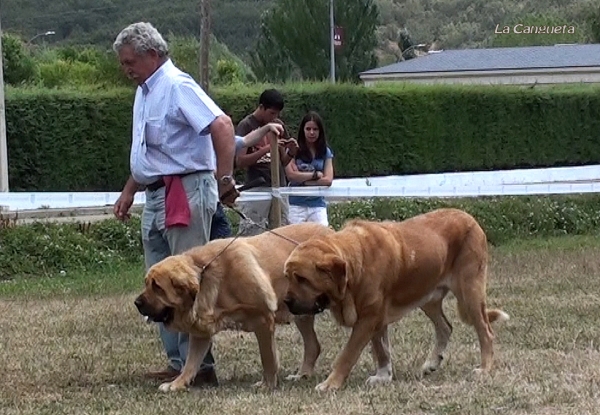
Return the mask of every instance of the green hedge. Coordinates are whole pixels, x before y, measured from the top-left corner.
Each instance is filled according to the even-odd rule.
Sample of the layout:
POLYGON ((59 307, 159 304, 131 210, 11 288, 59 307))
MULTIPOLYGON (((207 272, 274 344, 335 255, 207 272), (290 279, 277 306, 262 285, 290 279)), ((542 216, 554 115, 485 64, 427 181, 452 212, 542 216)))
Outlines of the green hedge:
MULTIPOLYGON (((317 110, 323 117, 335 156, 336 177, 482 170, 591 164, 600 162, 600 141, 597 137, 600 130, 600 96, 598 87, 522 88, 518 87, 468 86, 391 85, 370 88, 354 85, 304 84, 283 87, 287 105, 282 116, 295 136, 300 118, 309 109, 317 110)), ((7 120, 11 190, 75 191, 119 191, 128 173, 128 166, 133 90, 126 89, 105 92, 7 91, 7 120)), ((213 99, 237 121, 254 109, 263 86, 212 91, 213 99)))
POLYGON ((21 90, 9 89, 6 102, 7 137, 10 187, 10 191, 113 191, 120 190, 128 177, 132 104, 133 98, 130 90, 93 91, 88 93, 64 91, 21 90))
MULTIPOLYGON (((567 235, 596 235, 600 227, 600 195, 581 196, 521 197, 462 199, 376 199, 330 204, 329 216, 332 226, 337 229, 347 220, 353 218, 362 218, 374 220, 402 220, 441 207, 456 207, 471 213, 480 223, 486 232, 489 242, 494 245, 500 245, 518 239, 567 235)), ((85 226, 73 224, 46 224, 40 223, 0 229, 0 280, 21 276, 51 276, 60 274, 99 269, 123 262, 142 263, 142 252, 139 217, 134 217, 130 222, 122 223, 112 219, 85 226)), ((235 233, 237 228, 238 217, 228 209, 235 233)))
POLYGON ((329 216, 331 225, 337 229, 349 218, 361 218, 373 220, 403 220, 438 208, 451 207, 461 209, 473 215, 479 222, 486 233, 490 244, 500 245, 512 240, 535 237, 549 237, 567 235, 583 235, 596 234, 600 229, 600 195, 545 196, 541 197, 515 196, 445 199, 436 198, 424 199, 393 199, 385 198, 335 204, 329 206, 329 216))

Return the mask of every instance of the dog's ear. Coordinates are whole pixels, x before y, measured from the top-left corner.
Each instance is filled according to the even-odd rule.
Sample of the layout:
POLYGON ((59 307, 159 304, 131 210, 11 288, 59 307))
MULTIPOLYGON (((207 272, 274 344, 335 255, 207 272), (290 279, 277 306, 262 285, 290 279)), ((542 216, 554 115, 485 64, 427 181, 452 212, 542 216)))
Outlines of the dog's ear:
POLYGON ((172 283, 175 290, 181 297, 189 297, 193 303, 199 290, 200 271, 194 263, 191 257, 183 255, 179 255, 177 258, 177 262, 172 271, 172 283))
POLYGON ((155 265, 151 270, 154 285, 160 290, 168 303, 173 306, 181 306, 189 299, 193 302, 198 292, 198 283, 197 272, 192 263, 182 255, 176 255, 168 258, 160 263, 155 265))
POLYGON ((196 273, 189 273, 189 278, 181 279, 181 275, 176 277, 172 278, 172 284, 175 291, 180 298, 186 298, 190 299, 192 303, 194 302, 199 289, 198 288, 198 281, 196 273))
POLYGON ((346 262, 337 255, 329 254, 316 264, 317 269, 330 275, 336 290, 334 296, 341 300, 345 296, 347 284, 347 279, 346 262))

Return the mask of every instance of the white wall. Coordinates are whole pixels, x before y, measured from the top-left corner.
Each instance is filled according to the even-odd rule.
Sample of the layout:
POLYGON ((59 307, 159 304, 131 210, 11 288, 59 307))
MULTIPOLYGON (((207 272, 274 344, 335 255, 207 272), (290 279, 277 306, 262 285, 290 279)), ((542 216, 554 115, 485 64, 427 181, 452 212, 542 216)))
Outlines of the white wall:
POLYGON ((507 73, 503 74, 478 72, 474 73, 459 72, 455 73, 408 74, 394 74, 378 77, 373 76, 362 80, 365 86, 372 86, 376 83, 391 82, 404 82, 434 84, 477 84, 500 85, 528 85, 536 83, 541 84, 586 83, 600 83, 600 70, 595 70, 586 72, 579 71, 575 72, 565 72, 507 73))

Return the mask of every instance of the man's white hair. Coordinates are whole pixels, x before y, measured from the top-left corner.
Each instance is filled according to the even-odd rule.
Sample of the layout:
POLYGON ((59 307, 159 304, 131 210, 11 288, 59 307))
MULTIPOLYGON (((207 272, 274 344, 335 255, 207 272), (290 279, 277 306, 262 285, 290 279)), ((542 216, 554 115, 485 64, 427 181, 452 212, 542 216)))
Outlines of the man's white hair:
POLYGON ((123 29, 118 35, 113 45, 114 51, 118 53, 122 48, 123 46, 128 45, 132 46, 136 54, 143 54, 152 50, 156 51, 159 57, 163 57, 168 55, 168 45, 160 33, 151 23, 143 22, 138 22, 130 25, 123 29))

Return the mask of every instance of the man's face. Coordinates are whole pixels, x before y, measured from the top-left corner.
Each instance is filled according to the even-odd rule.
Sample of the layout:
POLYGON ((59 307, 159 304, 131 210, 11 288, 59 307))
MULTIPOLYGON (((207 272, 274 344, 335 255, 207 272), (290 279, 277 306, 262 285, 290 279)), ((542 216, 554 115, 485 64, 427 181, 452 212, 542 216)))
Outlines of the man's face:
POLYGON ((266 108, 261 105, 260 106, 261 120, 260 120, 263 124, 267 124, 272 122, 279 117, 280 113, 280 111, 276 109, 272 108, 266 108))
POLYGON ((139 85, 143 84, 156 70, 160 65, 160 59, 156 51, 151 51, 141 54, 136 54, 132 46, 130 45, 124 45, 118 53, 118 54, 121 67, 125 74, 139 85))

